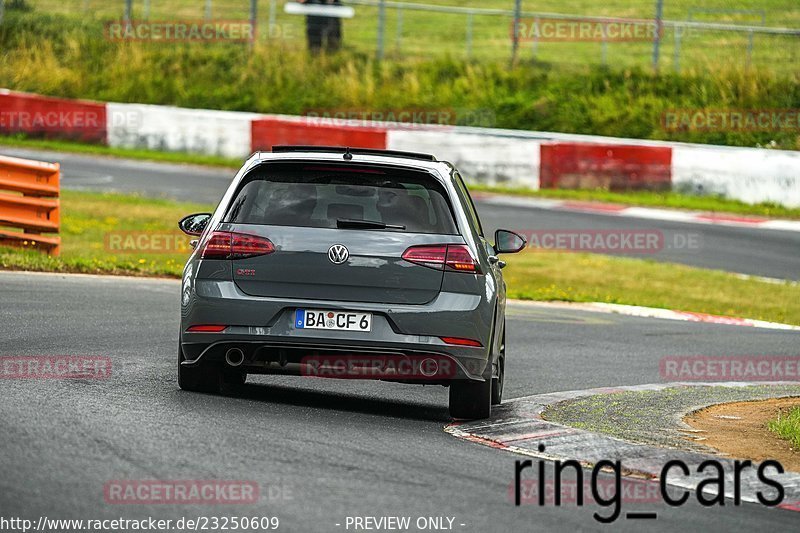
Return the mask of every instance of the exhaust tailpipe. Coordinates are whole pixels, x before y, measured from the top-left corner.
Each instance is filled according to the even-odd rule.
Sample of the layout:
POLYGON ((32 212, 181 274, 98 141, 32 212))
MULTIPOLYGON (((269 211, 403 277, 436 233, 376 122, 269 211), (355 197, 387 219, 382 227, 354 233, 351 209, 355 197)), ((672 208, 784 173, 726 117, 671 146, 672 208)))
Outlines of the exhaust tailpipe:
POLYGON ((243 363, 244 359, 244 354, 242 350, 238 348, 230 348, 225 355, 225 360, 228 365, 232 367, 238 367, 243 363))

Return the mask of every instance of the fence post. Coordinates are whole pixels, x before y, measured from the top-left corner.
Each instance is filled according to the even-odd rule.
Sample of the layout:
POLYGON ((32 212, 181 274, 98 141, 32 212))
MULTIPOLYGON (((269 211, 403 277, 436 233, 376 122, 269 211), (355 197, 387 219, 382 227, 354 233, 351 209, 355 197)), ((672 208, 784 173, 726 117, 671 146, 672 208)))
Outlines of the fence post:
POLYGON ((144 6, 143 10, 144 12, 143 17, 146 21, 147 20, 149 19, 150 11, 150 0, 144 0, 144 6))
POLYGON ((472 53, 473 29, 473 12, 467 13, 466 38, 466 52, 467 58, 470 58, 472 53))
POLYGON ((663 15, 663 0, 656 0, 655 33, 653 51, 653 69, 658 72, 658 68, 660 51, 661 34, 663 15))
POLYGON ((257 29, 257 0, 250 0, 250 21, 251 27, 253 34, 253 39, 249 41, 249 46, 252 51, 252 49, 258 36, 257 29))
POLYGON ((516 65, 517 55, 519 40, 519 25, 521 14, 521 0, 515 0, 512 28, 513 33, 512 36, 512 50, 511 65, 512 67, 516 65))
POLYGON ((601 51, 602 61, 603 66, 607 66, 608 62, 608 53, 607 30, 607 24, 604 23, 602 27, 603 28, 602 35, 601 51))
POLYGON ((0 0, 0 25, 2 24, 4 17, 5 8, 4 4, 4 0, 0 0))
POLYGON ((277 0, 271 0, 270 3, 268 23, 268 35, 270 39, 278 35, 276 20, 277 4, 277 0))
POLYGON ((124 21, 128 24, 130 23, 132 15, 132 0, 125 0, 124 15, 124 21))
POLYGON ((204 17, 206 20, 211 19, 212 15, 212 0, 206 0, 205 2, 204 17))
POLYGON ((682 37, 683 27, 677 25, 674 29, 675 32, 674 37, 674 57, 673 61, 675 72, 680 72, 680 59, 681 41, 682 37))
POLYGON ((403 9, 401 5, 398 5, 397 10, 396 35, 396 43, 395 45, 398 53, 400 52, 402 36, 403 24, 403 9))
POLYGON ((386 19, 385 18, 385 0, 380 0, 378 7, 378 18, 376 59, 379 63, 383 60, 384 54, 384 36, 386 19))

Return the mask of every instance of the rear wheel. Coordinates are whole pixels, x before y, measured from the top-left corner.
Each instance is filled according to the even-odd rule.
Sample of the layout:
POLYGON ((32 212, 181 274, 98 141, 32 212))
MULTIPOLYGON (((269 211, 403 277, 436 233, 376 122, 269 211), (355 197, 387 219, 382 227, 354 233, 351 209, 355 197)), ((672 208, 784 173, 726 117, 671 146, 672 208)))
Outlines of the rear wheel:
POLYGON ((449 386, 449 410, 451 417, 459 419, 479 419, 488 418, 491 413, 491 404, 492 382, 491 378, 481 382, 461 380, 455 381, 449 386))

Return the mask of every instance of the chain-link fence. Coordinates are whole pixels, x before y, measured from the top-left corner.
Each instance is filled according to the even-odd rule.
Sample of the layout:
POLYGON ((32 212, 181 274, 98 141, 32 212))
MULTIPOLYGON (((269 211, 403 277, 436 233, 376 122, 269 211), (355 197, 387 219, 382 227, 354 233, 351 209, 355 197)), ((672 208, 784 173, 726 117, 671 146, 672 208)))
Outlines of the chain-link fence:
MULTIPOLYGON (((344 48, 387 58, 420 58, 449 57, 474 60, 507 61, 511 59, 516 40, 516 60, 559 65, 607 65, 617 67, 652 67, 657 46, 657 66, 663 70, 702 70, 729 67, 750 67, 780 71, 798 71, 800 66, 800 5, 776 3, 772 10, 707 7, 713 4, 727 5, 731 2, 705 2, 685 0, 661 0, 668 9, 660 25, 654 21, 658 0, 622 3, 612 0, 607 7, 577 0, 564 3, 564 9, 583 6, 586 12, 561 14, 531 10, 540 5, 551 7, 553 2, 523 1, 519 12, 515 12, 514 0, 466 0, 450 6, 455 0, 430 0, 426 3, 379 0, 342 0, 355 9, 355 17, 343 20, 344 48), (601 16, 590 16, 599 9, 601 16)), ((57 13, 105 21, 127 17, 142 20, 232 19, 257 21, 259 41, 280 40, 299 47, 305 47, 305 17, 285 13, 285 0, 5 0, 7 12, 13 4, 28 6, 40 12, 57 13)))

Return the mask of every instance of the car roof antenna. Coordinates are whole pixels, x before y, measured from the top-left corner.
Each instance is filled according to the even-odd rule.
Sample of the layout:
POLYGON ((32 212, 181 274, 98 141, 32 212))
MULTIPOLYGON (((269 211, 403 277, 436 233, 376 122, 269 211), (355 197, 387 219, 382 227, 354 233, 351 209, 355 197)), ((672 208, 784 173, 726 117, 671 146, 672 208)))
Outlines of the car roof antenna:
POLYGON ((345 148, 345 152, 343 156, 344 160, 350 161, 353 157, 352 152, 351 154, 350 149, 351 148, 347 147, 345 148))

